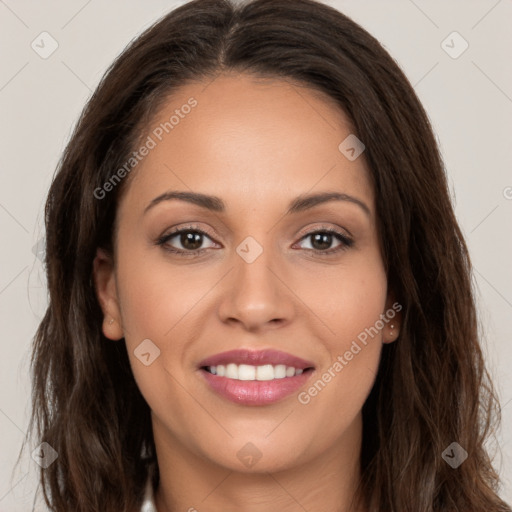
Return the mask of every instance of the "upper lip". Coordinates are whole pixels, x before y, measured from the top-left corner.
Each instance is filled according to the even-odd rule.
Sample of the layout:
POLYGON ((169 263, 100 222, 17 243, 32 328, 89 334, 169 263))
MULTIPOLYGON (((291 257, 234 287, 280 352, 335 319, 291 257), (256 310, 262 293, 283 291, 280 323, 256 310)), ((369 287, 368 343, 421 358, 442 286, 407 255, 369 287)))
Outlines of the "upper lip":
POLYGON ((237 349, 220 353, 207 358, 199 363, 199 367, 215 366, 220 365, 226 365, 232 363, 239 365, 244 364, 255 366, 266 365, 277 365, 281 364, 303 370, 310 367, 314 367, 313 363, 296 356, 287 353, 282 351, 270 349, 261 350, 237 349))

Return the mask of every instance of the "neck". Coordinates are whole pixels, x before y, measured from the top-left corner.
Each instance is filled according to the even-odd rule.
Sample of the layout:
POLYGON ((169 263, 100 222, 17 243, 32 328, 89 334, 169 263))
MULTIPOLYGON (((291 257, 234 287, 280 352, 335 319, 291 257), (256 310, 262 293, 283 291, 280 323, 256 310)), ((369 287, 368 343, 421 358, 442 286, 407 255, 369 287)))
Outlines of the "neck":
POLYGON ((158 512, 174 512, 178 511, 197 512, 222 512, 226 510, 239 510, 245 512, 266 512, 277 509, 283 512, 310 510, 317 512, 364 512, 362 505, 355 503, 355 493, 360 475, 360 456, 362 429, 362 419, 359 415, 336 445, 326 447, 326 451, 300 465, 278 471, 274 470, 242 472, 226 468, 189 451, 175 439, 170 438, 163 425, 154 420, 153 426, 160 477, 160 482, 155 494, 155 501, 158 512))

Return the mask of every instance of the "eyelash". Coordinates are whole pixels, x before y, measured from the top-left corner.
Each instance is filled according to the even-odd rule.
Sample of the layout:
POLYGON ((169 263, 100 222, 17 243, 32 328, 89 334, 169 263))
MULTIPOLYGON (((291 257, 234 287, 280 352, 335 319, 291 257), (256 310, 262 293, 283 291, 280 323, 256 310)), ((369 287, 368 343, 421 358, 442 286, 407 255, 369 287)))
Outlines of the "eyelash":
MULTIPOLYGON (((191 225, 171 232, 158 238, 156 241, 156 245, 161 246, 168 252, 176 254, 181 257, 196 257, 203 253, 210 248, 205 248, 194 250, 182 250, 164 245, 173 238, 183 233, 197 233, 212 239, 211 235, 203 230, 191 225)), ((337 248, 324 250, 307 249, 305 250, 313 252, 319 256, 329 256, 333 254, 336 254, 353 246, 354 241, 342 233, 331 228, 319 228, 303 235, 299 241, 301 241, 313 235, 320 233, 333 235, 342 243, 337 248)))

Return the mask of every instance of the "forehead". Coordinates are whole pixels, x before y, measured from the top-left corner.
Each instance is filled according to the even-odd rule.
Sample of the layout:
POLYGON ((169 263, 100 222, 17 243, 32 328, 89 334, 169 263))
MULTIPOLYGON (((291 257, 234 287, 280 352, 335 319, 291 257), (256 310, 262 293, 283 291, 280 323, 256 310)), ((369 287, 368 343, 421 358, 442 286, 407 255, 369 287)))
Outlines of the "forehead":
POLYGON ((317 188, 338 190, 359 195, 371 205, 373 201, 364 155, 351 162, 340 150, 339 145, 354 131, 349 119, 334 101, 321 92, 283 80, 260 78, 243 74, 229 74, 200 82, 191 83, 178 89, 165 99, 144 133, 142 141, 151 140, 151 148, 138 164, 126 196, 127 201, 146 204, 157 195, 168 189, 193 190, 228 198, 226 203, 237 202, 240 207, 249 201, 282 201, 317 188))

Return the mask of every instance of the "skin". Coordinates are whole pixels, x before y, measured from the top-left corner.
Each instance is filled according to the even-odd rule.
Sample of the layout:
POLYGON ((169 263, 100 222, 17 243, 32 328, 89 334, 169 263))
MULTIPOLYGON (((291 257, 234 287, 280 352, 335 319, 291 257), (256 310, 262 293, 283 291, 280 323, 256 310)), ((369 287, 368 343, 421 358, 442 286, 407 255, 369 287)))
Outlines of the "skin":
MULTIPOLYGON (((377 335, 307 404, 300 404, 296 393, 272 405, 250 407, 230 402, 213 392, 201 377, 197 364, 206 357, 235 348, 278 349, 314 362, 315 371, 301 392, 313 384, 367 327, 373 326, 394 301, 389 293, 376 230, 375 200, 364 155, 350 162, 337 147, 353 131, 344 113, 321 93, 280 80, 264 80, 245 75, 223 74, 211 82, 189 84, 172 94, 149 127, 146 136, 192 96, 199 104, 138 164, 118 205, 114 260, 100 248, 94 263, 96 290, 105 315, 103 330, 106 337, 114 341, 124 337, 136 382, 150 407, 161 480, 155 496, 159 512, 196 510, 213 512, 231 510, 251 512, 314 510, 320 512, 364 510, 350 505, 360 471, 359 461, 362 433, 361 409, 375 381, 383 343, 393 342, 399 333, 400 314, 377 335), (184 257, 172 253, 156 243, 157 238, 190 224, 209 233, 196 246, 207 249, 197 257, 184 257), (330 201, 296 214, 285 215, 289 202, 302 194, 322 191, 344 192, 367 204, 369 214, 351 201, 330 201), (153 199, 171 190, 200 192, 220 197, 227 204, 225 213, 214 212, 180 200, 163 201, 143 213, 153 199), (309 233, 334 228, 354 240, 353 246, 322 256, 309 233), (247 263, 235 250, 248 235, 254 238, 264 251, 253 263, 247 263), (133 353, 144 339, 150 339, 160 350, 160 356, 146 367, 133 353), (262 456, 250 469, 239 460, 236 453, 250 441, 262 456)), ((187 250, 178 236, 167 242, 167 247, 187 250)), ((334 236, 328 251, 344 245, 334 236)))

